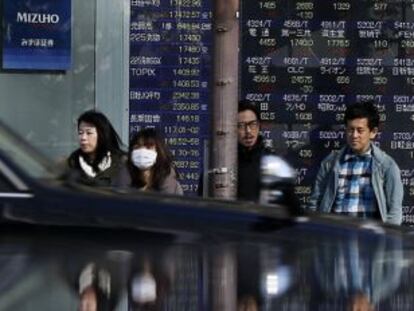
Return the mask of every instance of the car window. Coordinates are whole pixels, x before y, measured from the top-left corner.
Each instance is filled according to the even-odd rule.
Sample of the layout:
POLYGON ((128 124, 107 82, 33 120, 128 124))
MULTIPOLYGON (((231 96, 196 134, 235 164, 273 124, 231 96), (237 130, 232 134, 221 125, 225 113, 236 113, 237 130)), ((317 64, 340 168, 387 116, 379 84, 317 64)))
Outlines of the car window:
POLYGON ((53 163, 50 162, 19 137, 13 134, 5 128, 0 126, 0 149, 7 157, 11 161, 29 175, 34 178, 55 178, 58 172, 53 169, 53 163))
POLYGON ((4 175, 0 173, 0 193, 11 192, 17 191, 16 190, 15 188, 11 183, 4 175))

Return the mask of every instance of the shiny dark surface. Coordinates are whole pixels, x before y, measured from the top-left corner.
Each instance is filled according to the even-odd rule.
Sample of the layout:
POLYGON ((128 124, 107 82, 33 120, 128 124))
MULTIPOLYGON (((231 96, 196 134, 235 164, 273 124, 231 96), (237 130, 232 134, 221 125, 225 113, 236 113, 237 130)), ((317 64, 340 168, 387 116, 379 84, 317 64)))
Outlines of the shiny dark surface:
MULTIPOLYGON (((410 229, 390 226, 328 215, 304 215, 299 217, 292 215, 289 205, 261 206, 245 203, 125 192, 119 189, 93 189, 79 185, 69 178, 54 172, 41 177, 26 173, 27 168, 18 164, 26 155, 18 156, 5 149, 4 136, 0 135, 0 263, 0 310, 265 310, 413 310, 413 251, 414 241, 410 229)), ((13 146, 13 152, 27 152, 24 142, 13 146)), ((33 159, 42 158, 34 154, 33 159)))
POLYGON ((23 225, 4 225, 1 230, 0 247, 1 273, 0 310, 55 310, 57 304, 60 310, 77 310, 84 299, 83 293, 92 282, 81 278, 88 266, 93 265, 96 269, 91 275, 91 279, 96 278, 96 291, 100 293, 98 300, 102 310, 217 310, 216 304, 223 299, 222 295, 226 292, 224 310, 234 309, 244 301, 255 301, 258 310, 349 310, 351 304, 367 300, 377 310, 412 310, 413 290, 412 242, 396 232, 385 234, 355 226, 346 226, 307 222, 296 224, 259 237, 229 238, 225 235, 208 235, 174 234, 139 230, 23 225), (144 281, 145 277, 156 285, 152 293, 144 281))

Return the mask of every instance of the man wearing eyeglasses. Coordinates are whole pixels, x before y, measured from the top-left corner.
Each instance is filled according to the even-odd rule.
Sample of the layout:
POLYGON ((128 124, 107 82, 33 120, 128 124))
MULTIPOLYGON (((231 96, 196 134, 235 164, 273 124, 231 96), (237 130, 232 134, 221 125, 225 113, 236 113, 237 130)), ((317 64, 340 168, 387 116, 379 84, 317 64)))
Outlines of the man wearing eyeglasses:
POLYGON ((354 104, 347 107, 344 120, 347 145, 337 152, 331 153, 322 163, 316 178, 313 192, 311 196, 309 208, 315 210, 353 216, 366 219, 374 219, 393 224, 402 224, 402 211, 403 189, 399 167, 393 159, 378 147, 373 144, 372 140, 377 136, 379 123, 379 115, 377 109, 372 102, 354 104))
POLYGON ((239 104, 238 115, 238 122, 237 126, 238 130, 238 187, 237 192, 238 199, 253 201, 258 201, 260 190, 260 161, 263 154, 272 153, 271 149, 265 146, 262 136, 260 134, 260 122, 259 113, 256 107, 252 104, 242 100, 239 104))

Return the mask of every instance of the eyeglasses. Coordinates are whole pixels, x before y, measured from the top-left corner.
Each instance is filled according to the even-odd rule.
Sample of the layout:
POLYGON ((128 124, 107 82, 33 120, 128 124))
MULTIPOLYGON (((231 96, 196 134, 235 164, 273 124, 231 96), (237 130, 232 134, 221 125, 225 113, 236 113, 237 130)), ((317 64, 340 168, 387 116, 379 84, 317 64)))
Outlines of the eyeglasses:
POLYGON ((247 130, 248 127, 251 130, 257 130, 259 127, 259 121, 257 120, 252 120, 254 121, 246 122, 240 122, 237 124, 238 130, 247 130))
POLYGON ((345 130, 348 135, 354 135, 355 131, 358 135, 362 135, 366 133, 369 129, 359 128, 346 128, 345 130))

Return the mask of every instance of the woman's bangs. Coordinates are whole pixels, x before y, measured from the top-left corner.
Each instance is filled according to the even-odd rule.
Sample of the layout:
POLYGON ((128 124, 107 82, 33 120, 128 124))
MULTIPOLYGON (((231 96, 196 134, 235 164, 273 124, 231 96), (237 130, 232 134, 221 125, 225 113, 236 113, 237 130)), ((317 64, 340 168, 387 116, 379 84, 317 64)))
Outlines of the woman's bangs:
POLYGON ((156 142, 154 138, 150 137, 140 137, 136 143, 134 144, 134 148, 139 148, 143 147, 150 148, 156 146, 156 142))

